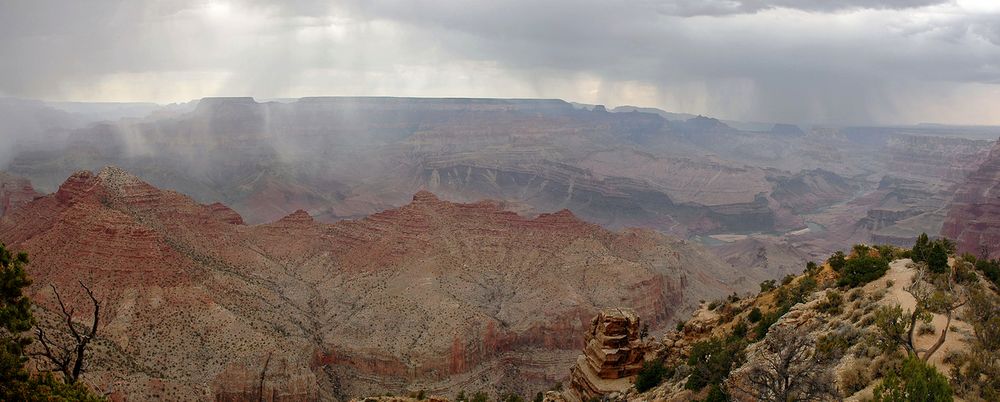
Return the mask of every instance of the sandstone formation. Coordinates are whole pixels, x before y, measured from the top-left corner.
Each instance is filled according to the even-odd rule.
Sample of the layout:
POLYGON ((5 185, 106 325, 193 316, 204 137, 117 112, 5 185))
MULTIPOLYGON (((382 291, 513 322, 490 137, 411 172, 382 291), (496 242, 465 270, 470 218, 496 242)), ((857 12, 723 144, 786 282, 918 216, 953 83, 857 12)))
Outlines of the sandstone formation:
POLYGON ((0 172, 0 217, 26 204, 35 198, 42 195, 35 191, 29 180, 0 172))
POLYGON ((566 394, 566 398, 571 401, 588 401, 595 397, 629 388, 634 377, 641 368, 648 348, 640 337, 641 321, 633 311, 626 309, 614 308, 602 310, 591 322, 591 327, 585 336, 584 353, 578 357, 570 377, 570 388, 566 394))
MULTIPOLYGON (((755 283, 763 278, 746 278, 695 244, 644 230, 610 231, 581 220, 567 210, 527 218, 504 209, 503 202, 487 201, 465 204, 447 202, 426 191, 418 192, 407 206, 329 225, 300 210, 272 223, 247 227, 238 214, 220 204, 203 205, 180 193, 160 190, 115 167, 95 173, 75 172, 54 194, 38 198, 0 218, 0 241, 31 255, 32 299, 48 310, 55 302, 49 285, 55 285, 82 318, 88 314, 77 280, 85 281, 104 300, 101 334, 87 380, 130 400, 158 397, 191 400, 256 400, 262 393, 276 400, 336 399, 422 389, 452 395, 459 390, 532 394, 566 378, 566 369, 584 344, 580 336, 592 316, 605 306, 627 306, 654 328, 662 328, 703 298, 732 293, 731 283, 755 283), (265 372, 263 392, 255 381, 265 372)), ((42 322, 51 322, 43 309, 42 322)))

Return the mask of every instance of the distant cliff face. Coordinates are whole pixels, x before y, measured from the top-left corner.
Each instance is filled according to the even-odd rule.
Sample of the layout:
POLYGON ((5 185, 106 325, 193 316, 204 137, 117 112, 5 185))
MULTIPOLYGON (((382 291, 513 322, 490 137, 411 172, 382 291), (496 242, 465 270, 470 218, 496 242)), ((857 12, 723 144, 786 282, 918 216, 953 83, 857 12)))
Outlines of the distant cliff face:
POLYGON ((654 327, 664 327, 675 315, 687 312, 700 300, 731 293, 740 273, 690 243, 643 230, 612 232, 581 220, 566 210, 529 218, 505 210, 503 203, 490 201, 462 204, 444 201, 426 191, 416 193, 409 204, 360 219, 325 225, 301 210, 267 225, 245 226, 238 214, 221 204, 203 205, 182 194, 158 189, 121 170, 109 167, 97 173, 76 172, 53 194, 33 200, 0 219, 0 241, 30 254, 33 298, 44 308, 54 307, 50 284, 63 291, 70 303, 84 305, 76 280, 86 281, 104 301, 101 336, 87 380, 134 400, 168 392, 181 399, 256 400, 260 375, 266 363, 265 392, 289 400, 322 399, 403 391, 411 387, 439 390, 511 389, 523 393, 546 389, 567 375, 565 369, 583 345, 581 334, 600 307, 628 306, 654 327))
POLYGON ((33 187, 29 180, 0 172, 0 217, 26 204, 35 198, 41 196, 33 187))
POLYGON ((120 165, 147 178, 155 185, 180 191, 204 202, 220 201, 240 212, 248 223, 271 222, 300 208, 325 221, 354 218, 405 204, 410 194, 424 187, 449 198, 469 201, 490 197, 518 203, 533 212, 552 212, 567 208, 584 218, 610 227, 645 226, 680 234, 734 231, 774 231, 774 213, 765 199, 777 186, 769 177, 792 175, 706 157, 716 147, 761 148, 773 154, 773 145, 746 143, 756 141, 712 118, 699 117, 683 122, 669 122, 657 114, 637 112, 621 113, 577 109, 561 100, 365 98, 305 98, 290 103, 257 102, 250 98, 206 98, 191 111, 116 123, 104 123, 73 131, 65 145, 57 150, 20 155, 12 166, 14 173, 25 173, 48 189, 79 168, 97 169, 108 164, 120 165), (696 147, 697 153, 685 152, 684 147, 696 147), (665 152, 641 152, 646 147, 665 152))
POLYGON ((978 256, 984 253, 994 258, 1000 256, 1000 144, 993 147, 985 161, 975 170, 968 175, 963 183, 958 186, 941 231, 943 236, 956 240, 959 252, 968 252, 978 256))

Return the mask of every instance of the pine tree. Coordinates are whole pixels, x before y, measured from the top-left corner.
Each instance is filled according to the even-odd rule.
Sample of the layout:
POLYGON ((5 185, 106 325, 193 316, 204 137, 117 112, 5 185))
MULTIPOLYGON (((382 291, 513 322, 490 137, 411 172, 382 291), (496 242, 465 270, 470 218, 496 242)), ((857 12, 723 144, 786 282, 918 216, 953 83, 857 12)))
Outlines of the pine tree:
POLYGON ((945 246, 938 242, 934 242, 933 244, 926 253, 925 257, 931 272, 938 273, 943 273, 947 271, 948 255, 945 246))
POLYGON ((926 257, 926 253, 929 251, 930 243, 929 239, 926 233, 922 233, 918 237, 911 251, 911 257, 914 262, 921 262, 925 261, 926 257))

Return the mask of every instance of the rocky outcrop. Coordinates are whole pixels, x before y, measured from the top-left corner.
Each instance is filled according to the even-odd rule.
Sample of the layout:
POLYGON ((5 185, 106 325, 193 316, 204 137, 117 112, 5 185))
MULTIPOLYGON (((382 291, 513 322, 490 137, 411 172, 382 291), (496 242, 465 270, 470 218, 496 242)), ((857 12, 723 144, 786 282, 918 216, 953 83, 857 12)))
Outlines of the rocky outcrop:
POLYGON ((996 144, 992 149, 987 160, 976 170, 968 175, 965 181, 957 189, 941 231, 941 235, 956 240, 959 253, 968 252, 978 256, 984 254, 994 258, 1000 256, 1000 184, 1000 144, 996 144))
POLYGON ((189 400, 236 400, 259 399, 261 371, 265 373, 264 396, 275 400, 323 400, 417 389, 453 394, 462 389, 532 394, 564 379, 567 368, 585 343, 581 336, 590 317, 606 306, 623 305, 657 329, 692 308, 698 299, 731 293, 734 289, 717 278, 736 278, 734 270, 694 244, 645 230, 610 231, 586 222, 567 209, 531 217, 507 211, 503 202, 452 203, 424 190, 416 193, 408 205, 359 219, 329 224, 317 221, 301 209, 271 224, 246 227, 235 213, 221 205, 202 205, 179 193, 160 190, 117 168, 108 168, 96 173, 81 171, 69 177, 56 193, 33 200, 0 220, 0 241, 31 255, 32 297, 44 311, 54 306, 49 284, 65 291, 64 300, 77 306, 86 301, 76 281, 83 280, 104 300, 99 358, 88 371, 88 381, 130 399, 147 399, 161 394, 189 400))
POLYGON ((627 309, 614 308, 602 310, 592 321, 590 330, 586 333, 584 353, 577 358, 577 364, 573 367, 570 378, 570 389, 566 394, 566 398, 571 401, 587 401, 600 396, 629 388, 634 377, 641 368, 648 348, 640 337, 641 325, 639 317, 632 311, 627 309))
POLYGON ((41 196, 33 187, 29 180, 0 172, 0 217, 26 204, 35 198, 41 196))

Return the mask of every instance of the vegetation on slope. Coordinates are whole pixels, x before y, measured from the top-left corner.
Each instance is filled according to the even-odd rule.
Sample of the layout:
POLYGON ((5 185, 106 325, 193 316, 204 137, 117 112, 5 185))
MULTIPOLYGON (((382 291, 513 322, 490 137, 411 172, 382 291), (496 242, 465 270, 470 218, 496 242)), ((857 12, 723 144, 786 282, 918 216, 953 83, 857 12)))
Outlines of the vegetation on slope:
POLYGON ((1000 401, 1000 316, 1000 302, 993 277, 1000 276, 1000 261, 979 259, 966 255, 954 260, 954 244, 946 239, 931 240, 924 234, 911 249, 883 246, 856 245, 849 253, 837 252, 824 265, 808 264, 802 275, 762 283, 758 295, 743 299, 734 296, 710 303, 675 333, 668 333, 657 361, 665 368, 660 385, 642 384, 643 398, 677 397, 701 400, 838 400, 849 397, 881 401, 912 400, 942 401, 958 396, 966 400, 1000 401), (915 262, 903 260, 916 255, 915 262))

